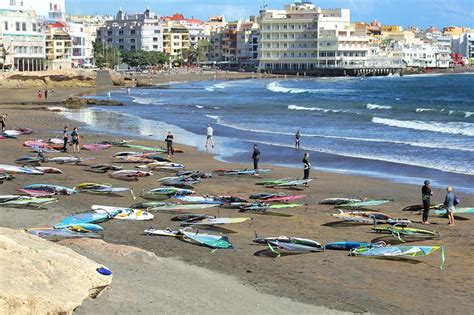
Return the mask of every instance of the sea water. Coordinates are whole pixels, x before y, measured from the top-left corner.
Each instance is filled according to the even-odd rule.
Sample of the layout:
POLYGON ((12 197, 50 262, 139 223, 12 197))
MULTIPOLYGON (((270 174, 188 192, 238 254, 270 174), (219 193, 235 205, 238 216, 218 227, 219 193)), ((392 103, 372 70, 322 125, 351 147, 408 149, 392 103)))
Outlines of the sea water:
POLYGON ((174 131, 176 142, 204 148, 207 123, 214 127, 216 146, 214 153, 224 160, 250 163, 252 146, 255 142, 260 145, 262 163, 300 167, 304 150, 310 152, 313 168, 337 172, 386 178, 397 182, 421 184, 424 179, 429 179, 437 186, 454 185, 459 190, 474 193, 474 74, 450 74, 446 75, 423 75, 362 78, 308 78, 277 80, 210 81, 172 84, 158 89, 133 89, 130 95, 121 90, 112 91, 112 98, 125 103, 124 107, 102 107, 66 113, 68 117, 85 122, 97 130, 118 132, 124 135, 150 136, 163 141, 167 130, 174 131), (301 130, 301 150, 293 149, 296 130, 301 130))

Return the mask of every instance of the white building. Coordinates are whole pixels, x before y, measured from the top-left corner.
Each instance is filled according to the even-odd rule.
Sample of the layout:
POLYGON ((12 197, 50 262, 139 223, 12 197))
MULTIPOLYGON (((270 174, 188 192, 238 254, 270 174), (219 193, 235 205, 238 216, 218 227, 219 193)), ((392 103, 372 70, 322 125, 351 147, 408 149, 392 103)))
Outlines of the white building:
POLYGON ((163 52, 163 28, 160 22, 159 16, 147 9, 144 13, 131 14, 129 15, 123 11, 119 11, 114 20, 108 20, 104 26, 99 28, 97 32, 97 39, 103 42, 114 46, 123 51, 136 51, 141 50, 163 52))
POLYGON ((65 0, 0 0, 0 9, 23 10, 29 10, 36 11, 36 14, 40 17, 49 20, 64 20, 66 11, 65 0))
POLYGON ((0 11, 0 67, 14 69, 21 71, 39 71, 44 69, 45 53, 45 37, 41 31, 40 22, 38 17, 34 11, 19 11, 4 9, 0 11))
MULTIPOLYGON (((455 38, 453 41, 453 52, 459 54, 460 54, 464 57, 470 59, 474 59, 474 35, 473 31, 468 33, 463 33, 458 37, 460 38, 455 38)), ((473 65, 474 61, 470 63, 473 65)))
POLYGON ((359 32, 350 22, 350 9, 322 9, 306 1, 283 6, 284 10, 270 10, 264 9, 260 11, 261 36, 260 41, 260 68, 273 71, 301 71, 314 70, 320 68, 335 68, 362 67, 366 64, 369 47, 369 38, 366 33, 359 32))
POLYGON ((68 22, 68 32, 71 37, 72 43, 72 51, 71 58, 72 66, 76 68, 77 67, 83 66, 91 62, 88 57, 87 53, 86 34, 84 24, 80 23, 68 22))

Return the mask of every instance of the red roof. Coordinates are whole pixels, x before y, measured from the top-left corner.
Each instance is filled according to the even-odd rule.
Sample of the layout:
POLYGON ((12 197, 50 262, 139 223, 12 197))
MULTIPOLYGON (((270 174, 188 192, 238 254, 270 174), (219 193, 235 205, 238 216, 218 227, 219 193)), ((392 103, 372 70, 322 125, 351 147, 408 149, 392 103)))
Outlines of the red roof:
POLYGON ((49 24, 48 27, 55 28, 61 28, 66 27, 66 24, 62 22, 54 22, 56 23, 49 24))
POLYGON ((177 13, 171 16, 166 17, 165 19, 175 21, 185 21, 189 23, 194 23, 201 24, 204 22, 198 19, 190 18, 185 18, 183 14, 179 13, 177 13))

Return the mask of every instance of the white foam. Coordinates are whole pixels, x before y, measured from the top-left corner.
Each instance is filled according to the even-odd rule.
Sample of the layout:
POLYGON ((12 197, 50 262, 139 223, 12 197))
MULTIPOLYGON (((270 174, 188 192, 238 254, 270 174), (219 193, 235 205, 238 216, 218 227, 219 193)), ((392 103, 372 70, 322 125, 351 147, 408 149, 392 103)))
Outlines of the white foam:
POLYGON ((470 123, 458 122, 453 122, 445 123, 433 121, 406 121, 391 119, 381 118, 377 117, 373 117, 372 122, 377 124, 381 124, 393 127, 400 128, 419 130, 424 131, 428 131, 442 133, 463 135, 473 137, 474 135, 474 124, 470 123))
POLYGON ((381 105, 368 103, 366 106, 366 108, 371 110, 386 109, 390 109, 393 107, 391 106, 385 105, 381 105))
MULTIPOLYGON (((474 152, 474 147, 472 148, 464 146, 453 145, 452 143, 432 142, 434 143, 424 142, 413 142, 397 140, 386 139, 364 138, 354 137, 336 136, 330 135, 308 134, 302 134, 303 137, 316 138, 328 139, 341 140, 356 141, 374 143, 388 143, 402 145, 406 145, 415 147, 419 147, 437 149, 448 149, 472 152, 474 152)), ((209 118, 214 119, 216 124, 222 126, 238 130, 257 133, 272 134, 287 136, 294 136, 294 133, 267 130, 248 128, 235 124, 224 122, 220 116, 212 115, 205 115, 209 118)))
POLYGON ((231 82, 220 82, 222 83, 218 83, 204 89, 207 91, 212 92, 213 92, 217 90, 224 90, 229 87, 231 86, 231 82))
POLYGON ((465 114, 465 118, 467 118, 473 115, 474 115, 474 112, 470 112, 466 111, 464 112, 465 114))
POLYGON ((199 109, 203 109, 205 107, 200 105, 195 105, 195 107, 199 109))
POLYGON ((133 102, 140 104, 147 105, 152 105, 150 104, 157 105, 162 105, 162 103, 156 102, 156 100, 152 98, 151 98, 133 97, 133 102))
POLYGON ((437 111, 436 109, 428 108, 416 108, 416 112, 422 112, 433 111, 437 111))
MULTIPOLYGON (((322 108, 314 107, 307 107, 295 105, 288 105, 288 107, 286 107, 290 110, 303 111, 318 111, 326 113, 330 112, 335 113, 342 113, 340 112, 349 113, 354 113, 350 111, 341 110, 333 109, 322 108)), ((359 115, 359 113, 355 113, 356 114, 359 115)))
POLYGON ((270 83, 265 87, 269 90, 276 93, 287 93, 296 94, 309 93, 313 94, 318 93, 332 93, 337 94, 351 92, 354 90, 344 89, 312 89, 292 88, 288 88, 283 86, 279 84, 280 83, 275 81, 270 83))

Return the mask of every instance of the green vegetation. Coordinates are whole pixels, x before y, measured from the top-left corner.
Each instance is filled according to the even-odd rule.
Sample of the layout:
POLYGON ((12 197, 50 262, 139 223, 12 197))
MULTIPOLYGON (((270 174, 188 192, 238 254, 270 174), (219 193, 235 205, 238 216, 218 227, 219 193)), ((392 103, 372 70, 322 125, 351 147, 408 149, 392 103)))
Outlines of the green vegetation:
POLYGON ((132 51, 122 52, 121 54, 123 62, 133 67, 143 67, 161 65, 169 63, 169 56, 161 52, 146 51, 140 50, 142 51, 132 51))
POLYGON ((97 41, 93 43, 94 49, 94 58, 96 66, 102 68, 113 68, 118 65, 121 61, 121 55, 119 50, 115 47, 106 43, 101 42, 97 41))

